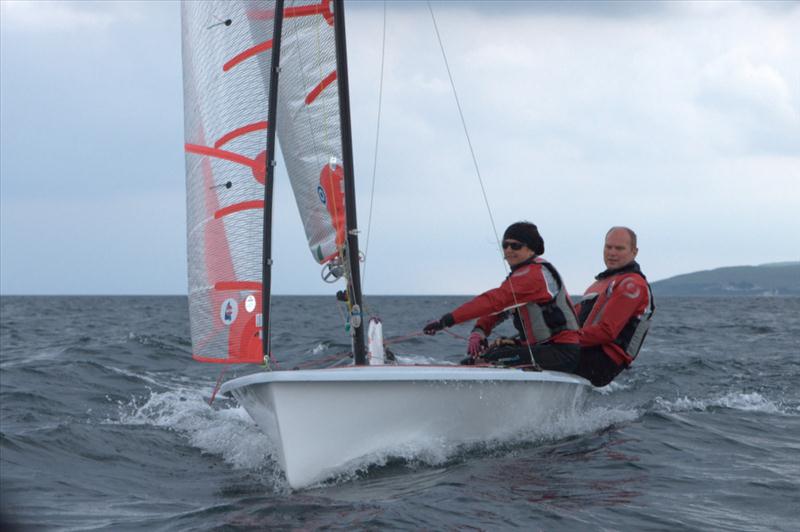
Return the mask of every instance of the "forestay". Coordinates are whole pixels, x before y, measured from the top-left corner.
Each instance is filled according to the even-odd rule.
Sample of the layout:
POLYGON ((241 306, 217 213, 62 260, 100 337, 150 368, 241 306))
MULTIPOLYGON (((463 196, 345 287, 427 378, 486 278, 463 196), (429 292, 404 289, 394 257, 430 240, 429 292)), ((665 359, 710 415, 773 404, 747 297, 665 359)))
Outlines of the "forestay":
POLYGON ((261 317, 262 262, 268 116, 268 99, 275 1, 204 1, 182 3, 182 33, 183 45, 189 289, 189 299, 193 356, 198 360, 228 362, 258 362, 262 360, 261 317))

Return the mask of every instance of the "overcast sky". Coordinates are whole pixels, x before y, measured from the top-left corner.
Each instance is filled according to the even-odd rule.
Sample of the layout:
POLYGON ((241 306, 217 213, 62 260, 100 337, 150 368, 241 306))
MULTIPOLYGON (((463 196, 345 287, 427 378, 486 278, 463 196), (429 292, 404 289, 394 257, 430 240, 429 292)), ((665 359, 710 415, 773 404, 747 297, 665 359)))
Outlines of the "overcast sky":
MULTIPOLYGON (((581 292, 602 268, 602 240, 609 225, 630 225, 639 233, 639 260, 651 281, 700 269, 800 259, 800 4, 787 2, 629 3, 443 3, 433 4, 498 232, 521 218, 537 223, 546 243, 546 256, 561 272, 571 293, 581 292)), ((171 2, 4 2, 0 3, 0 292, 4 294, 186 294, 184 165, 179 4, 171 2)), ((498 285, 505 273, 426 5, 389 3, 381 132, 365 285, 366 294, 474 294, 498 285)), ((365 247, 376 129, 383 3, 350 2, 347 11, 361 247, 365 247)), ((319 279, 319 267, 311 257, 285 173, 279 170, 276 180, 274 292, 281 294, 326 294, 333 290, 319 279)))

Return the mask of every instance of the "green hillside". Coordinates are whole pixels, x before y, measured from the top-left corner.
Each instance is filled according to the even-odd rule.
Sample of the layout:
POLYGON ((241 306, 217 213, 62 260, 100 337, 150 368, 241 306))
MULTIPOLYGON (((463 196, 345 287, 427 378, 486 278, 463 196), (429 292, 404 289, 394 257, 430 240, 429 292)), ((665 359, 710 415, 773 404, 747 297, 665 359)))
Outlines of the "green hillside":
POLYGON ((655 296, 688 296, 695 295, 726 296, 800 295, 800 262, 782 262, 755 266, 744 266, 726 267, 684 274, 651 283, 655 296))

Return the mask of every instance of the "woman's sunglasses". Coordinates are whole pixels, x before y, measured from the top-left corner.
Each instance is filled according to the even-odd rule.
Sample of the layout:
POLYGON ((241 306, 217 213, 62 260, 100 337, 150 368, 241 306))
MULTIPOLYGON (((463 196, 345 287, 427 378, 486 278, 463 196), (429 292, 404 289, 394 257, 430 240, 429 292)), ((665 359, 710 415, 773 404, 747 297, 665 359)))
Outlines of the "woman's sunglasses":
POLYGON ((502 244, 503 249, 511 248, 513 250, 519 250, 525 246, 525 244, 517 242, 505 241, 502 244))

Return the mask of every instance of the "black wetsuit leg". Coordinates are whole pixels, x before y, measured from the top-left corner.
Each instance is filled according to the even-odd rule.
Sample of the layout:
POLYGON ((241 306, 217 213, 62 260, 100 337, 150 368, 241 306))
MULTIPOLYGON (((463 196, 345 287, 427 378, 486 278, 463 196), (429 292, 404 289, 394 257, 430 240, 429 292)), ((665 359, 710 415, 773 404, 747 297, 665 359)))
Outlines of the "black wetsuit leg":
POLYGON ((503 345, 489 348, 487 352, 481 355, 480 359, 485 362, 504 365, 508 367, 512 366, 527 365, 531 365, 530 352, 526 346, 512 345, 503 345))
POLYGON ((580 348, 578 344, 559 344, 554 343, 539 345, 533 347, 533 357, 537 365, 543 369, 572 373, 574 372, 578 363, 580 348))
POLYGON ((600 346, 581 347, 579 359, 575 373, 589 380, 594 386, 601 387, 610 383, 625 367, 617 364, 605 354, 600 346))
POLYGON ((480 358, 486 362, 501 364, 507 366, 532 365, 531 358, 531 352, 537 366, 543 369, 566 372, 570 373, 575 371, 579 356, 579 346, 575 344, 546 344, 530 347, 522 345, 500 346, 491 348, 480 358))

